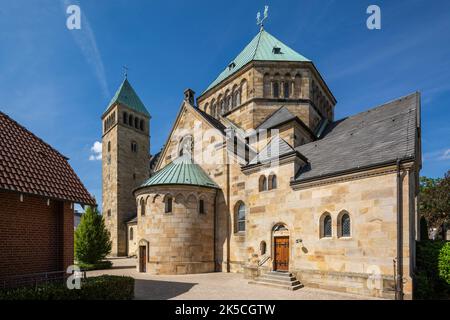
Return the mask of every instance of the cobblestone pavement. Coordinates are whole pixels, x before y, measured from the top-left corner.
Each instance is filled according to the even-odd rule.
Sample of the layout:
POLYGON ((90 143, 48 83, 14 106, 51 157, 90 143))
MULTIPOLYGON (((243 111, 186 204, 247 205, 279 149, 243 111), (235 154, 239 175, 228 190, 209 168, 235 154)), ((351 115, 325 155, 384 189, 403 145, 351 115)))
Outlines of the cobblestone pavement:
POLYGON ((137 272, 135 266, 135 259, 123 259, 117 258, 112 260, 114 269, 91 271, 86 274, 92 276, 105 274, 130 276, 136 279, 135 286, 135 298, 139 300, 165 300, 170 299, 191 300, 201 299, 224 300, 300 300, 353 300, 370 299, 362 296, 306 287, 293 291, 250 284, 244 279, 242 274, 230 273, 212 273, 185 275, 150 275, 137 272))

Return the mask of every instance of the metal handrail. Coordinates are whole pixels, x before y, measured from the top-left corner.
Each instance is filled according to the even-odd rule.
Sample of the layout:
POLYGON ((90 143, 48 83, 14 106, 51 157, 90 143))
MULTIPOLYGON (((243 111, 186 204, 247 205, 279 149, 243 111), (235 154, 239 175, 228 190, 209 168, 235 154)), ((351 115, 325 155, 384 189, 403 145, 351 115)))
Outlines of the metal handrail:
POLYGON ((270 255, 266 255, 258 264, 258 267, 260 267, 268 261, 271 257, 270 255))

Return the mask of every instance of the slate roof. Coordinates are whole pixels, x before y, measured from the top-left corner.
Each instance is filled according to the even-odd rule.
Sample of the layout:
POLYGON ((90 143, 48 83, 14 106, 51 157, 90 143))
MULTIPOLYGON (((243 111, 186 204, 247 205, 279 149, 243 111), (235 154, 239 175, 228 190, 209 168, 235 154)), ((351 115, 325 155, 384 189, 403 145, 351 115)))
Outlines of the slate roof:
POLYGON ((137 223, 137 216, 134 216, 134 217, 127 221, 126 224, 132 224, 137 223))
POLYGON ((127 78, 125 78, 119 88, 116 92, 114 96, 108 105, 106 111, 116 102, 123 104, 131 109, 144 114, 150 117, 150 115, 148 111, 132 87, 127 78))
POLYGON ((258 129, 269 129, 274 127, 278 125, 294 119, 298 117, 297 116, 291 113, 285 106, 281 107, 261 123, 257 128, 258 129))
POLYGON ((289 47, 263 29, 260 30, 260 31, 251 41, 223 71, 219 75, 207 88, 202 94, 214 87, 230 76, 235 73, 251 61, 311 61, 289 47), (274 53, 274 47, 278 47, 280 51, 279 55, 274 53), (231 63, 234 63, 234 67, 229 67, 231 63))
POLYGON ((95 205, 95 199, 91 196, 69 164, 68 159, 32 133, 2 112, 0 112, 0 189, 41 196, 83 204, 95 205))
POLYGON ((308 164, 297 173, 295 180, 299 182, 361 168, 379 165, 398 159, 404 160, 413 158, 417 147, 415 140, 420 94, 414 93, 367 111, 329 124, 324 133, 322 139, 297 147, 296 150, 308 159, 308 164))
POLYGON ((206 174, 200 166, 192 161, 190 157, 186 155, 177 158, 161 169, 156 172, 146 181, 139 187, 137 189, 150 186, 163 185, 191 185, 208 187, 213 188, 219 188, 217 184, 206 174))
POLYGON ((268 162, 273 159, 281 157, 284 155, 291 153, 295 151, 286 141, 278 136, 274 136, 270 141, 249 163, 249 165, 260 163, 268 162))

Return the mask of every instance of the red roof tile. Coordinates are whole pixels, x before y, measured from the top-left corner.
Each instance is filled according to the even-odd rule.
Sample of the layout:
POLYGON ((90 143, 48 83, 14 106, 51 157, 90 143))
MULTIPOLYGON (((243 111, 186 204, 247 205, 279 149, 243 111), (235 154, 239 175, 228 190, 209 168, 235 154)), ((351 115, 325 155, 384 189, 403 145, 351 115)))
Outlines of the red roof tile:
POLYGON ((32 194, 63 200, 70 201, 82 204, 95 205, 95 199, 91 196, 69 164, 68 159, 32 133, 2 112, 0 112, 0 189, 32 194))

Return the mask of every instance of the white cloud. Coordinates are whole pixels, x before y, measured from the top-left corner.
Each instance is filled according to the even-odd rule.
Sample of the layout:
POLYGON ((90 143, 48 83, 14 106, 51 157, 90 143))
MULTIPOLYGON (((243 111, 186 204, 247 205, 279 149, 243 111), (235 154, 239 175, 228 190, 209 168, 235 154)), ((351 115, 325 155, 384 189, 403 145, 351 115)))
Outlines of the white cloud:
POLYGON ((89 160, 92 161, 101 160, 102 158, 102 143, 98 141, 95 141, 93 145, 90 150, 91 150, 92 154, 89 156, 89 160))
POLYGON ((444 149, 427 153, 426 152, 423 156, 423 160, 426 161, 443 161, 450 160, 450 148, 446 148, 448 149, 444 149))
POLYGON ((446 150, 438 157, 438 160, 450 160, 450 148, 446 150))

